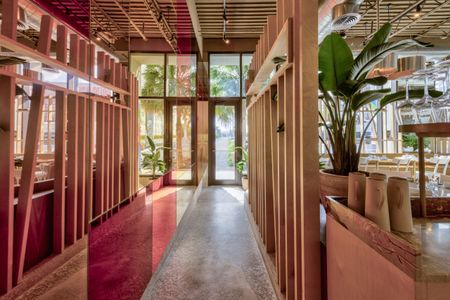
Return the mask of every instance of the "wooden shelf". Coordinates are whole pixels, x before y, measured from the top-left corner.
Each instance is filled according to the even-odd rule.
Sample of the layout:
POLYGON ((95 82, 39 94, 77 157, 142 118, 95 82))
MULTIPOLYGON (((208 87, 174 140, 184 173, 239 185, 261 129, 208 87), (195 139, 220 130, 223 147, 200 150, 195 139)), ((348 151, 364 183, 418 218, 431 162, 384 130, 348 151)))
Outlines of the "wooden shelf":
POLYGON ((291 68, 293 64, 291 63, 285 63, 274 75, 261 91, 260 89, 258 94, 252 97, 250 102, 246 109, 248 109, 263 95, 269 90, 272 85, 276 85, 279 77, 283 75, 287 69, 291 68))
POLYGON ((83 72, 77 69, 67 65, 52 58, 46 55, 28 47, 0 33, 0 47, 4 47, 22 56, 33 59, 49 66, 56 69, 69 74, 85 80, 103 87, 114 92, 119 93, 125 95, 129 95, 130 93, 123 89, 117 87, 111 84, 98 79, 83 72))
POLYGON ((286 19, 286 21, 282 29, 278 35, 268 54, 265 59, 248 90, 246 94, 248 96, 252 96, 260 93, 261 90, 265 88, 267 82, 276 66, 272 61, 273 58, 279 56, 287 55, 287 60, 285 64, 291 65, 292 61, 292 51, 290 50, 292 46, 292 18, 286 19))
POLYGON ((428 124, 424 124, 404 125, 399 125, 399 131, 403 133, 414 133, 418 136, 423 137, 450 137, 450 123, 432 123, 428 124))

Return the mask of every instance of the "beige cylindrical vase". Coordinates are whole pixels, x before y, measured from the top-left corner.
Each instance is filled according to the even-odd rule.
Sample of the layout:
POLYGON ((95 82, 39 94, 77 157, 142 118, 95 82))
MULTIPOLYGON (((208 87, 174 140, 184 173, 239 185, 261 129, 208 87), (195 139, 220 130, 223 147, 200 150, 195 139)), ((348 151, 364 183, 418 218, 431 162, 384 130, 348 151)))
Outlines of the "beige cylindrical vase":
POLYGON ((395 177, 390 177, 388 181, 387 188, 388 201, 390 220, 391 229, 402 232, 412 232, 412 228, 413 224, 412 219, 411 203, 409 193, 409 187, 408 182, 405 178, 395 177))
POLYGON ((387 195, 387 182, 383 179, 379 179, 371 177, 367 177, 366 182, 365 211, 365 217, 369 219, 375 223, 381 228, 385 230, 390 231, 390 226, 389 211, 387 195))
POLYGON ((364 215, 365 205, 365 192, 366 174, 361 172, 351 172, 348 177, 348 207, 362 215, 364 215))

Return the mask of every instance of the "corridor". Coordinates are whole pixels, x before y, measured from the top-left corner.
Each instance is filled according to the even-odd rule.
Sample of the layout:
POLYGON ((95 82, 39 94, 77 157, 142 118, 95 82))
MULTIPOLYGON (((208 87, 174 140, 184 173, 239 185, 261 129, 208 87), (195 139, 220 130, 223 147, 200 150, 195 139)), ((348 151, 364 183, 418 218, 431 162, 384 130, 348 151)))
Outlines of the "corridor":
POLYGON ((251 230, 244 206, 244 195, 241 188, 235 187, 207 187, 200 196, 198 202, 194 205, 190 214, 186 215, 187 218, 166 260, 162 265, 159 273, 155 275, 141 299, 276 299, 275 294, 259 251, 251 230))

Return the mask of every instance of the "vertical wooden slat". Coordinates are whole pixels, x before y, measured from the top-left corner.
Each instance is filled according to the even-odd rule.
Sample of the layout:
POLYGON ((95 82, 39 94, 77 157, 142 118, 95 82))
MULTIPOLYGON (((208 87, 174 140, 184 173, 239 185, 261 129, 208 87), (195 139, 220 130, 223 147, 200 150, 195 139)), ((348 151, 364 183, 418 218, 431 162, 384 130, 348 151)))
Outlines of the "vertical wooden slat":
POLYGON ((114 147, 116 142, 115 139, 114 131, 115 127, 115 119, 114 106, 110 104, 110 139, 109 146, 110 150, 109 165, 110 180, 109 185, 110 189, 109 190, 109 202, 110 208, 114 208, 115 196, 115 191, 114 184, 115 172, 114 165, 115 165, 114 161, 115 155, 114 150, 115 152, 115 147, 114 147))
POLYGON ((96 51, 95 44, 91 42, 88 46, 88 57, 89 57, 88 61, 88 65, 89 71, 88 69, 88 74, 92 76, 95 76, 95 71, 96 61, 95 57, 96 51))
POLYGON ((88 233, 89 228, 89 224, 92 219, 92 211, 94 206, 93 201, 94 197, 93 192, 94 191, 93 186, 94 177, 93 174, 94 148, 94 143, 95 133, 94 129, 95 119, 95 111, 96 103, 90 98, 87 104, 89 118, 87 128, 87 150, 86 157, 87 155, 86 164, 86 193, 85 216, 85 233, 88 233))
MULTIPOLYGON (((26 248, 30 222, 30 218, 32 203, 32 199, 34 184, 38 145, 40 135, 45 89, 40 85, 34 84, 31 100, 31 104, 28 121, 22 173, 16 214, 14 242, 13 277, 13 283, 17 284, 22 280, 26 248)), ((52 20, 47 16, 43 16, 41 21, 38 45, 37 49, 42 53, 48 55, 50 48, 52 29, 52 20)))
POLYGON ((14 77, 0 76, 0 89, 3 94, 0 98, 0 104, 2 108, 0 111, 0 145, 4 145, 0 149, 0 185, 0 294, 6 293, 12 288, 13 252, 13 239, 14 225, 13 221, 14 197, 14 123, 15 85, 14 77))
POLYGON ((110 72, 109 84, 110 82, 113 85, 115 85, 115 81, 116 71, 115 72, 116 67, 116 63, 114 59, 112 58, 110 58, 109 68, 110 72))
POLYGON ((106 67, 105 54, 103 51, 98 51, 97 54, 97 78, 101 80, 105 80, 106 67))
POLYGON ((76 34, 71 34, 70 36, 69 65, 74 68, 79 69, 80 53, 80 49, 79 36, 76 34))
POLYGON ((272 126, 271 121, 271 102, 272 102, 270 93, 269 91, 266 95, 264 103, 264 143, 265 147, 263 147, 265 152, 264 163, 265 161, 265 189, 266 193, 265 197, 266 207, 266 249, 268 253, 273 253, 275 250, 275 239, 274 224, 273 187, 273 183, 272 179, 274 176, 272 161, 272 141, 271 130, 272 126))
POLYGON ((124 165, 124 197, 126 198, 130 197, 131 172, 130 171, 130 158, 129 135, 129 112, 123 108, 122 113, 122 128, 123 128, 122 132, 123 136, 122 140, 123 144, 123 153, 124 159, 123 157, 124 165))
POLYGON ((285 105, 284 109, 285 127, 285 157, 285 210, 286 234, 285 240, 286 246, 286 274, 287 278, 286 285, 286 299, 295 299, 295 266, 294 259, 295 259, 294 246, 294 183, 292 163, 294 156, 294 128, 293 111, 294 107, 293 98, 293 75, 292 68, 286 70, 285 77, 285 105))
MULTIPOLYGON (((278 217, 279 214, 278 209, 278 155, 277 138, 277 134, 276 129, 278 125, 277 122, 277 102, 273 101, 270 101, 269 109, 270 111, 270 142, 271 152, 272 174, 272 185, 273 205, 274 211, 273 216, 274 228, 275 264, 277 269, 279 268, 278 264, 279 260, 279 239, 278 234, 279 230, 278 217)), ((278 94, 278 88, 276 85, 271 91, 278 94)), ((272 100, 272 94, 271 97, 272 100)))
POLYGON ((41 31, 37 47, 37 51, 42 52, 40 53, 48 54, 50 50, 51 42, 51 33, 53 21, 51 17, 47 15, 43 15, 41 19, 41 31), (47 35, 47 32, 44 31, 49 31, 47 35))
POLYGON ((77 178, 77 223, 77 238, 79 239, 83 237, 85 230, 85 221, 86 191, 86 150, 87 146, 86 143, 87 139, 86 135, 87 127, 87 100, 83 97, 78 97, 78 122, 77 126, 78 130, 78 135, 77 139, 78 143, 77 150, 77 178))
MULTIPOLYGON (((286 288, 286 276, 285 272, 286 268, 285 236, 285 167, 286 169, 285 160, 285 132, 280 132, 277 134, 278 154, 278 198, 277 196, 278 204, 278 213, 279 229, 278 235, 279 239, 278 241, 279 257, 278 268, 279 283, 281 292, 284 292, 286 288)), ((278 79, 278 106, 277 121, 279 127, 284 124, 285 88, 285 81, 283 76, 278 79)))
MULTIPOLYGON (((67 101, 66 94, 61 91, 56 91, 55 95, 56 103, 55 126, 55 174, 54 189, 53 212, 53 252, 57 254, 62 252, 64 248, 65 240, 64 236, 65 232, 65 214, 66 172, 66 135, 67 113, 67 101)), ((57 60, 63 63, 67 63, 67 28, 62 25, 57 25, 57 35, 56 56, 57 60)))
POLYGON ((122 117, 121 116, 121 108, 116 107, 115 110, 114 134, 114 141, 115 139, 114 148, 114 174, 115 172, 114 179, 114 197, 115 201, 114 204, 116 205, 122 200, 121 197, 121 155, 120 151, 122 142, 121 139, 122 117))
POLYGON ((104 123, 104 155, 105 159, 104 164, 104 200, 103 198, 104 203, 104 207, 103 214, 110 208, 110 190, 109 192, 110 186, 110 130, 110 104, 105 104, 104 112, 105 116, 104 123))
POLYGON ((114 74, 115 72, 114 81, 114 85, 118 87, 121 87, 121 74, 122 76, 121 69, 121 64, 118 62, 117 61, 114 65, 114 74))
POLYGON ((95 185, 96 183, 95 190, 94 218, 99 216, 103 213, 104 193, 104 134, 105 104, 101 102, 97 102, 96 109, 96 151, 95 160, 96 162, 95 185))
POLYGON ((88 60, 88 51, 87 44, 86 40, 82 39, 79 42, 79 70, 82 72, 87 73, 88 71, 88 64, 87 66, 88 60))
MULTIPOLYGON (((14 163, 14 123, 15 85, 15 77, 0 76, 0 89, 4 95, 0 99, 1 108, 0 114, 0 145, 6 145, 0 148, 0 181, 0 281, 0 295, 7 292, 12 288, 13 278, 13 249, 14 227, 14 163)), ((17 29, 17 18, 18 2, 14 0, 3 0, 2 5, 2 16, 1 33, 6 36, 14 40, 16 39, 17 29)))
POLYGON ((69 245, 73 244, 76 239, 77 229, 78 187, 78 113, 78 100, 76 94, 69 94, 67 99, 68 103, 67 108, 68 113, 67 132, 67 147, 68 159, 67 182, 66 216, 66 243, 69 245))
POLYGON ((24 155, 18 202, 16 209, 15 222, 14 247, 15 251, 14 264, 14 275, 13 279, 15 284, 19 283, 22 279, 25 255, 26 245, 29 229, 33 190, 34 185, 38 145, 40 134, 42 116, 42 112, 44 100, 44 88, 40 85, 33 85, 33 90, 31 98, 31 105, 29 113, 24 155))

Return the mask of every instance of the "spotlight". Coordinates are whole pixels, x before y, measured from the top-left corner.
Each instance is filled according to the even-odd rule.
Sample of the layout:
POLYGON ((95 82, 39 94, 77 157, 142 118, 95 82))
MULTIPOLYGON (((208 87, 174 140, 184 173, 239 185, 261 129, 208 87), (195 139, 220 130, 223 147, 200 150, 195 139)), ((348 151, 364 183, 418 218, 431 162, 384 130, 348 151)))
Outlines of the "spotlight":
POLYGON ((96 41, 101 41, 100 35, 99 37, 97 34, 96 39, 96 41))
POLYGON ((225 38, 224 41, 227 45, 228 44, 230 43, 230 40, 227 38, 225 38))
POLYGON ((420 17, 421 15, 422 8, 420 4, 418 4, 415 11, 414 15, 414 19, 415 17, 416 19, 420 17))

